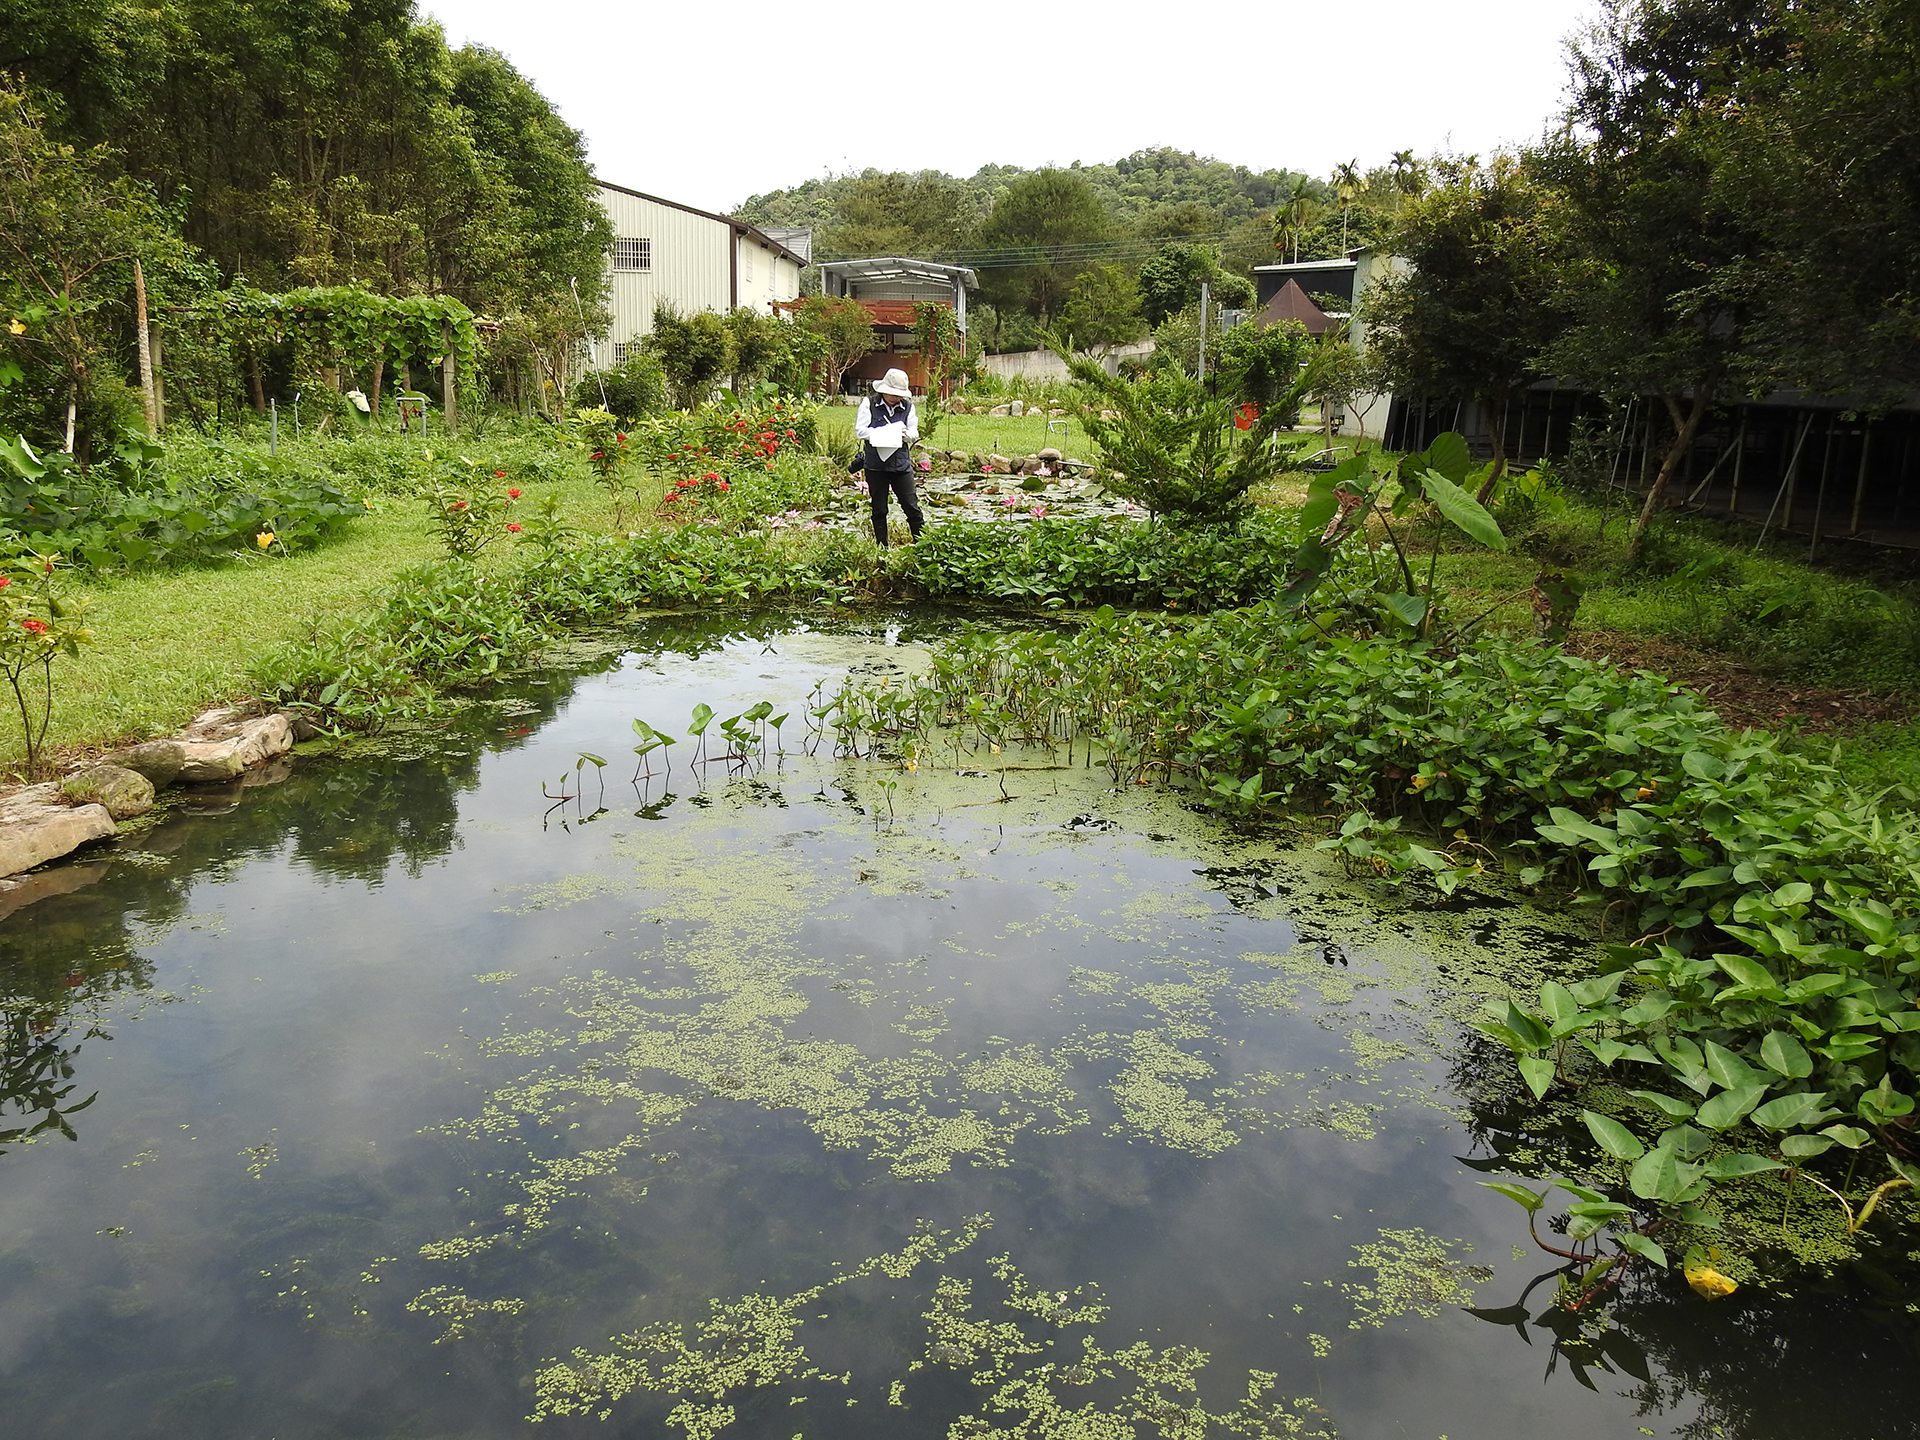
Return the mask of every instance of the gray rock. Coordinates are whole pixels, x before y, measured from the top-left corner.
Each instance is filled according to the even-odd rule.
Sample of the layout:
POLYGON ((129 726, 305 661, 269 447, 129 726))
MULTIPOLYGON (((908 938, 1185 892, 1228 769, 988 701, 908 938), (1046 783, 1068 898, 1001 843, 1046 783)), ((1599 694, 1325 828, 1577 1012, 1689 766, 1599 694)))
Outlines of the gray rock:
POLYGON ((145 777, 157 791, 170 784, 178 777, 185 762, 184 750, 179 740, 164 739, 149 741, 103 756, 103 764, 133 771, 145 777))
POLYGON ((73 806, 63 803, 58 784, 50 782, 25 788, 0 802, 0 875, 14 875, 67 854, 89 842, 110 837, 117 832, 114 820, 103 805, 92 804, 73 806))
POLYGON ((182 782, 192 784, 216 783, 236 778, 248 768, 287 751, 292 746, 292 730, 289 717, 284 714, 275 714, 252 720, 224 723, 215 728, 215 735, 204 739, 191 739, 181 742, 186 762, 181 772, 182 782))
POLYGON ((1057 448, 1050 446, 1041 449, 1037 452, 1039 460, 1050 463, 1057 462, 1064 458, 1062 452, 1057 448))
POLYGON ((1009 416, 1016 413, 1008 402, 990 408, 987 412, 988 416, 992 417, 1009 416))
POLYGON ((79 771, 61 783, 61 794, 74 805, 102 805, 116 821, 146 813, 153 806, 155 787, 146 776, 132 769, 110 764, 98 764, 79 771))
POLYGON ((1014 417, 1019 417, 1024 415, 1027 411, 1027 407, 1024 402, 1017 400, 1009 402, 1009 414, 1014 417))

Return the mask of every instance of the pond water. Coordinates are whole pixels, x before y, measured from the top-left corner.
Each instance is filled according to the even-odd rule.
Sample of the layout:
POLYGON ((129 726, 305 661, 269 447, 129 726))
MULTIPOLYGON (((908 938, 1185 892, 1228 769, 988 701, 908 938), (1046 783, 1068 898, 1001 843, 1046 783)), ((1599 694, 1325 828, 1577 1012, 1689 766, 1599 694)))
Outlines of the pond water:
POLYGON ((196 800, 72 877, 91 883, 0 920, 10 1128, 98 1096, 0 1161, 0 1408, 10 1437, 400 1437, 558 1435, 802 1437, 1345 1435, 1423 1440, 1668 1435, 1884 1439, 1913 1434, 1914 1297, 1893 1279, 1707 1305, 1676 1281, 1643 1285, 1585 1337, 1555 1316, 1519 1211, 1475 1183, 1496 1174, 1504 1062, 1462 1039, 1459 1016, 1583 944, 1574 921, 1522 905, 1405 909, 1282 836, 1236 835, 1161 793, 1019 754, 965 756, 965 771, 805 753, 802 718, 815 683, 905 674, 948 620, 906 613, 841 623, 668 617, 512 685, 433 737, 296 762, 283 782, 196 800), (699 703, 725 718, 764 698, 792 717, 754 764, 698 763, 682 739, 670 773, 629 785, 633 717, 678 734, 699 703))

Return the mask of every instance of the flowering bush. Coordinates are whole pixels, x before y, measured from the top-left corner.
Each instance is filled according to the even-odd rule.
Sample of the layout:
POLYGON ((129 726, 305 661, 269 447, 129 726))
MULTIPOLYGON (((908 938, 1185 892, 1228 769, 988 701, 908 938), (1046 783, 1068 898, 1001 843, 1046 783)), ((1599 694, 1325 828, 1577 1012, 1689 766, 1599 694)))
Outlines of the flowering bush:
POLYGON ((520 532, 521 526, 508 522, 507 515, 523 493, 518 487, 501 484, 505 472, 480 466, 460 456, 445 460, 425 493, 429 524, 436 530, 450 558, 469 561, 504 534, 520 532))
POLYGON ((42 770, 41 749, 51 718, 54 695, 53 665, 61 656, 78 657, 80 646, 92 639, 92 631, 83 624, 80 605, 57 594, 56 555, 28 554, 9 560, 0 574, 0 669, 9 683, 22 725, 26 757, 25 778, 31 783, 42 770))

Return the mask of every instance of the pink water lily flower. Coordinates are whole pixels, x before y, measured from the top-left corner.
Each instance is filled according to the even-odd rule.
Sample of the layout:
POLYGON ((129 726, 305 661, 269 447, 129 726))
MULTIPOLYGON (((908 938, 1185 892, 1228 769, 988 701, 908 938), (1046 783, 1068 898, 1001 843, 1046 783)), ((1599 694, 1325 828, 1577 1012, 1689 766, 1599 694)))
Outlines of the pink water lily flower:
POLYGON ((1035 506, 1030 508, 1029 514, 1034 517, 1044 517, 1047 513, 1047 508, 1044 506, 1035 506))

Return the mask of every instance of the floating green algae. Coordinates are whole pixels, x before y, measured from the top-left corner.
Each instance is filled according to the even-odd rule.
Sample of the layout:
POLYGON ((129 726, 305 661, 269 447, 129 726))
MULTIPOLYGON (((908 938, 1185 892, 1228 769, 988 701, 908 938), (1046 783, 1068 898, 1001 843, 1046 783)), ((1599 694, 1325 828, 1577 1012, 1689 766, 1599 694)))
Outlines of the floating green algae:
MULTIPOLYGON (((1096 1332, 1108 1313, 1086 1284, 1069 1291, 1036 1287, 1003 1253, 987 1263, 993 1294, 976 1277, 939 1273, 924 1304, 919 1352, 895 1376, 858 1376, 862 1390, 886 1380, 888 1405, 910 1411, 920 1404, 921 1378, 947 1374, 964 1380, 974 1400, 968 1411, 949 1417, 946 1433, 957 1440, 1130 1440, 1144 1423, 1169 1440, 1199 1440, 1218 1431, 1258 1440, 1332 1440, 1311 1400, 1275 1400, 1276 1375, 1250 1370, 1239 1398, 1215 1409, 1201 1397, 1200 1376, 1210 1357, 1192 1346, 1104 1345, 1096 1332)), ((644 1392, 672 1402, 664 1420, 691 1440, 709 1440, 737 1419, 738 1407, 757 1392, 779 1388, 794 1406, 856 1384, 855 1372, 831 1373, 812 1360, 800 1337, 806 1325, 837 1320, 836 1292, 848 1289, 844 1308, 857 1313, 873 1299, 859 1293, 876 1274, 899 1282, 944 1265, 973 1244, 992 1222, 984 1214, 943 1232, 922 1223, 906 1246, 840 1268, 831 1279, 781 1296, 758 1293, 709 1302, 709 1315, 694 1321, 658 1320, 613 1337, 604 1348, 580 1347, 536 1371, 534 1422, 573 1415, 610 1419, 626 1398, 644 1392)))

